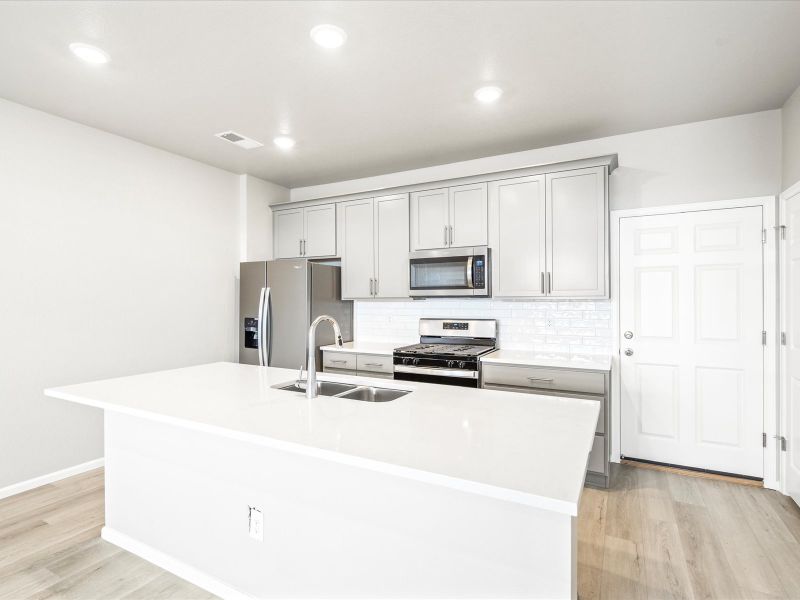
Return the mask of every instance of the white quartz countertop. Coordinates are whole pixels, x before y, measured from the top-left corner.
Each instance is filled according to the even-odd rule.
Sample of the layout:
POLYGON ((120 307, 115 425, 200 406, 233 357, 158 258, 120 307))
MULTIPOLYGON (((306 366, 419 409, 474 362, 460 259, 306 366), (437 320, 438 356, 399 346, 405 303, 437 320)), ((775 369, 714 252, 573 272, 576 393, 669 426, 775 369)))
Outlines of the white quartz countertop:
POLYGON ((363 354, 381 355, 390 356, 393 354, 393 349, 409 345, 407 342, 368 342, 352 341, 344 343, 342 347, 335 345, 322 346, 321 350, 326 351, 349 352, 363 354))
POLYGON ((500 349, 480 358, 482 363, 489 364, 520 365, 553 368, 564 368, 607 372, 611 370, 611 355, 583 356, 577 356, 568 354, 550 353, 542 353, 522 351, 504 350, 500 349))
POLYGON ((394 401, 378 403, 322 396, 309 400, 301 393, 276 389, 271 386, 296 379, 294 370, 229 363, 210 364, 44 390, 51 397, 239 439, 403 477, 576 516, 600 406, 596 401, 408 382, 399 382, 324 373, 318 379, 349 382, 370 382, 377 386, 409 389, 413 392, 394 401))

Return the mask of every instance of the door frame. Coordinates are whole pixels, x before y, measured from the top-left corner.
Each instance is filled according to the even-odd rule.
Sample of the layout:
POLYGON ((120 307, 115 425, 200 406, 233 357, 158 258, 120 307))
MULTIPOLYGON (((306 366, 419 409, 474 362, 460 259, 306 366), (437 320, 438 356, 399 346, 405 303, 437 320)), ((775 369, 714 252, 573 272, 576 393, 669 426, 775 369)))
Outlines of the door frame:
POLYGON ((767 435, 767 445, 764 451, 764 487, 781 491, 783 479, 780 467, 781 455, 776 437, 781 429, 778 364, 779 348, 778 274, 776 212, 777 196, 762 196, 749 198, 616 210, 610 211, 611 279, 612 322, 612 383, 611 406, 612 413, 611 462, 620 462, 621 444, 621 421, 620 324, 620 264, 619 239, 621 218, 749 207, 761 207, 763 211, 763 226, 767 232, 764 248, 763 293, 764 327, 767 333, 767 342, 764 353, 764 428, 767 435))
MULTIPOLYGON (((787 303, 784 296, 787 290, 785 268, 786 261, 787 245, 779 243, 778 262, 779 284, 778 290, 780 307, 779 316, 779 331, 785 332, 787 303)), ((779 363, 778 367, 779 393, 781 399, 788 397, 788 384, 789 376, 787 362, 786 346, 779 344, 779 363)), ((786 226, 785 200, 800 193, 800 180, 779 194, 778 205, 779 224, 786 226)), ((788 408, 786 402, 781 402, 779 416, 779 434, 789 440, 788 421, 788 408)), ((779 452, 779 485, 776 489, 785 494, 787 493, 785 485, 786 479, 787 453, 779 452)))

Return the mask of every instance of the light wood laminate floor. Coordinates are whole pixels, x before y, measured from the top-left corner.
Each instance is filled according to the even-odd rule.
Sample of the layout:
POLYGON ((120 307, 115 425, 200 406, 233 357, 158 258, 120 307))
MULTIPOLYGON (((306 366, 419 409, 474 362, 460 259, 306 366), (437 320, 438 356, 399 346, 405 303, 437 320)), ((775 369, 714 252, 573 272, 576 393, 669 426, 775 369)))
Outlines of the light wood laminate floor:
MULTIPOLYGON (((790 499, 775 492, 735 484, 625 466, 614 465, 613 487, 609 491, 586 488, 579 515, 578 574, 580 599, 625 600, 629 599, 712 598, 727 600, 743 598, 800 598, 800 510, 790 499)), ((104 519, 102 469, 49 485, 0 501, 0 599, 52 598, 93 600, 130 599, 209 599, 210 594, 98 538, 104 519)))

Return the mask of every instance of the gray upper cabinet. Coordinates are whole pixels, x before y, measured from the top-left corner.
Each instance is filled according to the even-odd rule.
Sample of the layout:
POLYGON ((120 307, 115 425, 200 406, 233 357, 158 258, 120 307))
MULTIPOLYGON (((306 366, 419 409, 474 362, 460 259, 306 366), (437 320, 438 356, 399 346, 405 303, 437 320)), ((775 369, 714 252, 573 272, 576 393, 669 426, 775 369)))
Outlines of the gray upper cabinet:
POLYGON ((339 240, 342 262, 342 295, 345 299, 399 298, 408 297, 409 259, 409 204, 408 193, 342 202, 339 206, 338 220, 339 240))
POLYGON ((493 294, 500 297, 540 297, 607 298, 609 290, 608 279, 608 219, 606 166, 495 181, 490 184, 490 243, 493 253, 493 294))
POLYGON ((303 229, 303 208, 289 210, 277 211, 273 213, 274 249, 274 254, 276 258, 293 258, 301 256, 302 251, 303 229))
POLYGON ((539 175, 492 182, 489 186, 489 209, 492 216, 490 236, 493 255, 492 285, 494 296, 517 297, 545 296, 546 243, 545 176, 539 175))
POLYGON ((276 210, 273 214, 274 254, 276 258, 323 257, 336 256, 336 203, 330 203, 292 209, 276 210))
POLYGON ((547 251, 548 295, 558 297, 608 297, 608 213, 606 187, 606 170, 603 166, 584 169, 546 174, 547 251))
POLYGON ((486 182, 467 185, 415 192, 411 193, 411 223, 410 236, 412 250, 418 250, 487 245, 488 235, 487 226, 488 204, 486 182))

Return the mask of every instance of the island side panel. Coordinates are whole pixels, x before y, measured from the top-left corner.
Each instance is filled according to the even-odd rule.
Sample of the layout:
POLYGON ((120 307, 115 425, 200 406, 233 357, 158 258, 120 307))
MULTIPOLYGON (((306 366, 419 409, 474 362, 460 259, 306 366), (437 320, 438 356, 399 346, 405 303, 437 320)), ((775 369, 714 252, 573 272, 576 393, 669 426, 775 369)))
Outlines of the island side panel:
POLYGON ((107 411, 106 420, 106 538, 130 541, 127 548, 201 586, 215 580, 247 596, 263 598, 320 597, 439 597, 576 598, 576 519, 571 516, 289 452, 208 433, 107 411), (257 506, 264 515, 264 540, 259 542, 248 535, 248 506, 257 506))

